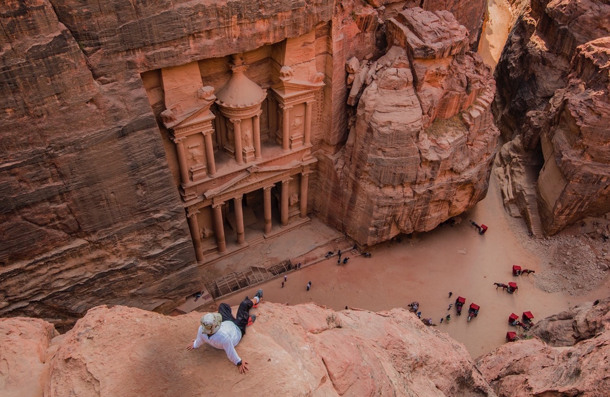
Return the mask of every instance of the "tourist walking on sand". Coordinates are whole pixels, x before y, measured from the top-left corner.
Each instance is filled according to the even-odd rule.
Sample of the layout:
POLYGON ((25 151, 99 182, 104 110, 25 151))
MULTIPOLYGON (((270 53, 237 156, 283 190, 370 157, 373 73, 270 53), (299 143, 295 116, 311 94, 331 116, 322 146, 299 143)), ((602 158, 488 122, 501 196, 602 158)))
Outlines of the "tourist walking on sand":
POLYGON ((245 374, 248 370, 248 363, 240 358, 235 349, 235 348, 246 332, 246 326, 252 324, 256 318, 254 315, 250 316, 249 312, 252 307, 260 302, 263 296, 263 290, 259 289, 251 301, 247 296, 240 304, 237 313, 237 318, 233 317, 230 306, 225 303, 221 303, 217 313, 207 313, 202 316, 196 337, 192 344, 186 347, 188 351, 199 348, 202 344, 208 344, 215 348, 224 350, 229 360, 235 364, 239 369, 240 373, 245 374))
POLYGON ((308 292, 310 289, 312 284, 310 280, 307 284, 306 289, 308 292))

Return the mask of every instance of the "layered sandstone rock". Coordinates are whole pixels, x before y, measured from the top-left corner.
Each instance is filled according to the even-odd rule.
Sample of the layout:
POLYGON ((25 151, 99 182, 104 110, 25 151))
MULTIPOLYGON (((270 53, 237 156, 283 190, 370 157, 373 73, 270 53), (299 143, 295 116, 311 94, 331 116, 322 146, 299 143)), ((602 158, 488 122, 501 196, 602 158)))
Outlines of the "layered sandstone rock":
POLYGON ((170 317, 133 308, 100 306, 92 309, 68 333, 57 336, 52 325, 41 320, 22 318, 0 319, 0 354, 3 358, 0 385, 3 396, 77 396, 208 395, 247 394, 256 389, 256 394, 297 395, 392 395, 485 396, 564 395, 604 396, 610 386, 607 362, 610 346, 609 297, 596 304, 587 304, 541 321, 534 327, 534 333, 544 329, 549 340, 560 340, 567 329, 551 325, 561 318, 563 323, 572 322, 581 332, 577 342, 567 347, 553 347, 538 339, 529 339, 506 344, 473 362, 463 346, 438 330, 426 326, 414 315, 401 308, 377 313, 354 309, 337 312, 312 304, 290 306, 264 302, 255 310, 257 318, 237 347, 238 354, 249 363, 250 372, 242 376, 222 351, 205 346, 191 352, 185 349, 194 338, 201 313, 170 317))
POLYGON ((82 1, 4 1, 0 16, 4 28, 0 34, 2 77, 0 81, 0 121, 3 131, 0 140, 3 154, 0 166, 0 190, 3 199, 0 210, 0 315, 42 316, 58 324, 80 317, 88 308, 102 303, 121 303, 149 309, 162 309, 201 287, 201 270, 197 266, 183 205, 169 167, 152 104, 163 97, 162 91, 150 103, 140 73, 165 67, 184 65, 203 58, 223 57, 312 32, 332 18, 333 1, 319 0, 296 2, 258 1, 168 2, 82 1))
MULTIPOLYGON (((51 340, 51 348, 45 349, 51 337, 25 329, 18 344, 34 338, 41 347, 38 353, 30 352, 22 358, 9 356, 9 371, 1 373, 0 378, 18 380, 9 391, 13 397, 25 388, 27 381, 21 378, 25 369, 14 366, 32 359, 45 361, 43 368, 32 372, 33 379, 39 380, 46 396, 84 396, 201 395, 251 394, 302 395, 411 395, 484 396, 493 394, 472 363, 464 347, 443 333, 427 327, 414 315, 403 309, 377 313, 355 310, 336 312, 311 304, 291 307, 273 303, 262 303, 256 311, 257 319, 237 348, 238 354, 249 363, 250 372, 242 376, 222 351, 206 346, 190 352, 185 349, 195 336, 200 314, 193 313, 175 318, 126 307, 98 307, 93 309, 66 334, 51 340)), ((1 319, 0 326, 4 329, 16 327, 16 319, 1 319)), ((3 331, 0 335, 3 347, 6 341, 3 331)), ((39 389, 30 396, 42 395, 39 389)))
MULTIPOLYGON (((539 158, 540 166, 533 168, 537 175, 537 199, 543 226, 547 233, 553 234, 578 220, 588 216, 598 216, 610 211, 610 150, 607 144, 608 127, 610 120, 610 61, 610 29, 605 16, 610 15, 610 6, 607 2, 590 0, 581 2, 561 1, 549 2, 540 0, 532 2, 531 10, 520 17, 510 36, 496 71, 498 91, 494 106, 497 121, 506 140, 520 135, 520 143, 512 146, 523 148, 504 158, 502 171, 510 182, 505 190, 512 191, 524 190, 521 178, 511 176, 511 169, 521 168, 519 158, 539 158)), ((527 207, 518 201, 521 213, 532 212, 532 203, 527 207)))
POLYGON ((610 298, 595 305, 589 304, 549 317, 536 324, 532 332, 548 341, 550 345, 539 339, 529 339, 506 344, 495 351, 478 359, 477 367, 499 396, 552 395, 605 396, 610 386, 610 370, 608 364, 608 356, 610 352, 610 298))
MULTIPOLYGON (((492 122, 490 107, 495 88, 490 71, 476 54, 468 52, 468 33, 449 12, 430 12, 415 8, 404 11, 387 23, 388 42, 393 44, 387 54, 373 63, 361 62, 353 85, 365 81, 367 85, 359 101, 354 126, 345 147, 335 159, 336 179, 332 179, 334 194, 341 207, 328 215, 330 221, 343 229, 360 244, 371 245, 384 241, 400 233, 431 230, 442 222, 467 210, 484 197, 498 133, 492 122)), ((355 104, 360 90, 354 90, 347 101, 355 104)), ((357 67, 352 61, 348 69, 354 71, 357 67)))

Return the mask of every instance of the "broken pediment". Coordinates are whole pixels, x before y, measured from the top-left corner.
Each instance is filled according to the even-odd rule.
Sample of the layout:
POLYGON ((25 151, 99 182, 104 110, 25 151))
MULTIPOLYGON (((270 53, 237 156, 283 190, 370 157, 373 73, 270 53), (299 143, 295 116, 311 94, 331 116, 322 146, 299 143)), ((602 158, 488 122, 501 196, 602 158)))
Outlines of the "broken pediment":
MULTIPOLYGON (((277 181, 283 175, 290 171, 294 171, 296 165, 294 162, 289 164, 278 166, 273 166, 261 167, 255 165, 247 168, 245 172, 241 173, 234 178, 215 188, 207 190, 203 195, 206 198, 218 198, 222 196, 232 197, 234 193, 244 189, 252 190, 252 187, 258 183, 262 187, 268 184, 270 180, 277 181)), ((289 177, 287 174, 285 177, 289 177)))

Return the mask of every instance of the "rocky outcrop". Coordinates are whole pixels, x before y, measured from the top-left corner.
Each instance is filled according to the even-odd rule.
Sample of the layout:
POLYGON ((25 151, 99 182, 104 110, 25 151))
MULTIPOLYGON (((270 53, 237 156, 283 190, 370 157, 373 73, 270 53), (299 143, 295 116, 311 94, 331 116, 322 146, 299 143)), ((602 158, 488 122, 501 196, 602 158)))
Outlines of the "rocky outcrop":
POLYGON ((20 396, 27 391, 29 396, 84 396, 201 395, 249 394, 256 389, 255 394, 349 396, 372 395, 402 395, 493 396, 493 392, 475 368, 464 347, 443 333, 427 327, 414 315, 403 309, 376 313, 358 310, 336 312, 312 304, 289 306, 263 302, 256 311, 257 320, 237 347, 238 354, 249 363, 250 372, 242 376, 222 351, 206 346, 194 351, 184 350, 196 334, 200 313, 171 317, 126 307, 95 307, 65 335, 51 339, 52 335, 42 331, 52 326, 39 321, 36 328, 24 328, 19 337, 5 332, 20 325, 19 319, 0 319, 0 351, 6 359, 8 371, 0 371, 0 385, 4 380, 3 396, 20 396), (17 345, 30 343, 39 346, 39 351, 28 350, 23 356, 5 355, 7 336, 17 345), (30 372, 21 366, 30 360, 38 363, 30 372), (30 388, 32 384, 39 385, 35 390, 30 388), (30 379, 22 378, 26 371, 30 379))
POLYGON ((574 307, 555 315, 546 318, 536 323, 530 332, 552 346, 572 346, 583 340, 594 338, 610 328, 610 298, 574 307))
POLYGON ((595 305, 590 304, 575 308, 543 320, 536 325, 532 332, 546 339, 551 345, 539 339, 522 340, 504 345, 493 352, 478 359, 477 367, 499 396, 552 395, 605 396, 610 386, 610 371, 607 363, 610 352, 610 298, 595 305))
POLYGON ((341 205, 340 210, 328 215, 331 222, 344 230, 360 244, 371 245, 387 240, 400 233, 431 230, 442 222, 467 210, 484 197, 498 133, 492 122, 490 107, 495 88, 490 72, 477 55, 467 51, 468 33, 449 12, 427 12, 417 7, 402 12, 387 23, 388 41, 392 46, 386 54, 375 62, 349 62, 348 67, 355 76, 348 103, 356 103, 360 94, 355 121, 344 149, 336 158, 335 168, 337 175, 332 188, 341 205), (356 85, 366 86, 361 93, 356 85))
POLYGON ((167 161, 162 138, 140 74, 167 66, 183 65, 202 58, 223 57, 307 33, 332 18, 333 1, 318 0, 295 2, 257 1, 182 2, 178 4, 114 1, 65 1, 34 0, 4 2, 0 14, 2 24, 0 58, 0 108, 2 159, 0 165, 0 237, 0 315, 42 316, 58 324, 76 319, 94 305, 119 303, 160 310, 200 288, 201 269, 197 267, 184 208, 167 161))
POLYGON ((194 339, 201 312, 172 317, 123 306, 92 308, 68 333, 57 335, 52 325, 42 320, 22 318, 0 319, 0 385, 3 397, 76 395, 83 396, 201 395, 234 395, 256 390, 256 394, 348 396, 373 395, 503 396, 554 395, 604 396, 610 386, 607 362, 610 346, 609 298, 595 304, 587 304, 541 321, 534 328, 535 334, 544 329, 551 340, 559 340, 566 331, 563 327, 549 326, 561 318, 563 322, 572 321, 580 331, 578 341, 568 347, 553 347, 538 339, 528 339, 506 344, 473 362, 463 346, 442 332, 426 326, 413 314, 401 308, 377 313, 355 309, 337 312, 312 304, 289 306, 263 301, 256 310, 257 319, 237 347, 237 353, 249 363, 250 372, 242 376, 222 351, 205 346, 191 352, 185 349, 194 339))
MULTIPOLYGON (((508 175, 507 165, 519 161, 518 157, 527 158, 538 157, 540 165, 533 170, 537 173, 537 203, 545 232, 553 234, 573 223, 588 216, 598 216, 610 212, 610 152, 606 144, 610 117, 609 83, 610 63, 610 29, 605 19, 598 16, 610 14, 610 6, 607 2, 590 0, 578 2, 564 1, 551 2, 539 0, 533 2, 530 10, 521 16, 510 35, 505 49, 496 70, 498 90, 494 106, 496 121, 506 139, 511 139, 518 135, 524 153, 517 152, 503 161, 504 173, 508 175)), ((512 191, 525 190, 517 185, 521 178, 507 178, 512 180, 506 189, 512 191)), ((522 204, 518 204, 522 214, 529 210, 522 204)), ((510 168, 520 168, 512 164, 510 168)))

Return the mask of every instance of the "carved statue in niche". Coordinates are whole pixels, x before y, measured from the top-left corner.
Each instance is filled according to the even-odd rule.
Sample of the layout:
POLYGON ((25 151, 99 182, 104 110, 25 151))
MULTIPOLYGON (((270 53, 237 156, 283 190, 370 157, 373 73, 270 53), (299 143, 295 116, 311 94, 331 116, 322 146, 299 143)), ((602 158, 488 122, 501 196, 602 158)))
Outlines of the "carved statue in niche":
POLYGON ((197 143, 198 144, 189 145, 188 148, 188 156, 189 164, 192 165, 196 165, 203 164, 205 161, 204 152, 202 148, 201 149, 201 144, 197 143))
POLYGON ((299 201, 299 197, 297 193, 292 193, 289 198, 289 205, 292 205, 290 206, 297 204, 299 201))
POLYGON ((291 120, 290 127, 290 136, 294 135, 298 136, 304 134, 304 129, 305 109, 303 104, 297 104, 292 110, 291 120))
POLYGON ((253 147, 252 126, 251 120, 244 120, 242 123, 242 131, 244 143, 244 147, 247 148, 253 147))

